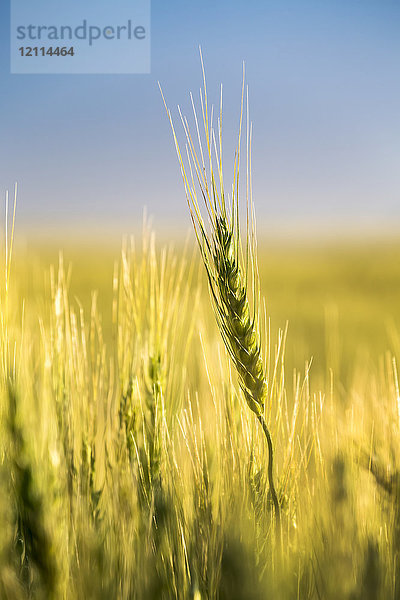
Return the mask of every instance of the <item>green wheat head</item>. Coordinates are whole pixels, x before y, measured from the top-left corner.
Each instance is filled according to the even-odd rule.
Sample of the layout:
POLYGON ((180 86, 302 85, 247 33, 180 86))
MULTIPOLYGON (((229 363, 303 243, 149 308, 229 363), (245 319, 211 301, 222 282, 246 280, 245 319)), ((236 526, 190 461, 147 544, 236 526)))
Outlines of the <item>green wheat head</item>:
POLYGON ((247 117, 247 144, 246 148, 247 176, 246 180, 247 214, 245 243, 242 245, 239 218, 239 171, 244 99, 244 76, 243 80, 238 141, 235 158, 233 183, 230 198, 225 195, 223 179, 222 148, 222 87, 217 130, 213 126, 213 109, 209 110, 205 77, 203 68, 203 91, 200 91, 201 111, 205 142, 204 148, 195 106, 192 98, 193 115, 197 134, 197 146, 193 140, 187 120, 180 114, 186 137, 186 163, 180 149, 170 113, 167 109, 172 128, 191 216, 208 279, 217 322, 227 349, 237 370, 240 384, 249 407, 258 415, 262 415, 268 391, 261 349, 258 312, 259 298, 253 206, 251 196, 251 128, 247 117), (202 199, 204 207, 201 211, 198 195, 202 199), (202 215, 204 210, 208 216, 206 222, 202 215))
POLYGON ((217 316, 218 323, 226 346, 238 372, 240 384, 249 407, 258 415, 262 412, 267 394, 267 387, 261 353, 260 339, 256 317, 250 310, 245 276, 241 267, 238 255, 238 243, 229 221, 218 215, 213 236, 212 263, 205 262, 217 316))
POLYGON ((233 183, 230 196, 226 195, 224 187, 222 152, 222 90, 221 86, 220 107, 217 128, 213 127, 213 108, 209 109, 204 68, 202 58, 203 88, 200 92, 201 114, 203 131, 201 135, 194 101, 191 97, 197 140, 195 144, 186 118, 179 112, 186 138, 186 160, 184 160, 176 135, 171 115, 166 105, 166 109, 170 120, 191 216, 208 279, 212 302, 220 332, 238 374, 239 382, 249 407, 257 416, 267 441, 269 453, 268 476, 278 529, 280 529, 280 507, 273 480, 273 447, 270 433, 264 418, 264 408, 268 394, 266 371, 262 356, 259 323, 260 294, 256 250, 255 221, 252 197, 251 168, 251 126, 249 122, 248 97, 246 92, 247 123, 246 134, 246 233, 243 245, 241 237, 239 195, 239 180, 243 115, 245 88, 243 75, 238 141, 234 161, 233 183), (200 206, 199 196, 203 205, 203 211, 200 206), (207 219, 203 219, 203 213, 207 214, 207 219))

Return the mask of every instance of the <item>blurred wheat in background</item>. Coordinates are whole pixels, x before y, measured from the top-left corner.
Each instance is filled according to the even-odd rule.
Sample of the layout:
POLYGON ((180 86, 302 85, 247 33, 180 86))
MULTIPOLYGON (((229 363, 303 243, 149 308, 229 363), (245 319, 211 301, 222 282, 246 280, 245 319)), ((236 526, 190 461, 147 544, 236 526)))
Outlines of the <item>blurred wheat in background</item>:
POLYGON ((240 144, 236 154, 233 185, 228 195, 223 188, 222 147, 222 109, 216 131, 204 89, 200 125, 194 112, 194 125, 200 145, 196 151, 187 120, 182 118, 191 167, 182 159, 181 166, 201 253, 201 261, 190 245, 160 246, 146 223, 141 236, 124 241, 119 261, 77 249, 72 272, 61 254, 56 265, 40 247, 23 260, 23 250, 13 252, 14 211, 7 211, 1 298, 0 598, 96 598, 345 599, 400 599, 399 390, 396 361, 400 349, 398 331, 399 245, 350 248, 346 257, 325 246, 316 254, 305 247, 268 249, 260 244, 260 264, 258 268, 251 188, 251 127, 248 119, 245 149, 247 203, 239 204, 240 144), (92 291, 87 278, 98 268, 97 293, 92 291), (376 267, 369 276, 361 266, 367 260, 376 267), (293 332, 287 335, 286 318, 294 316, 293 332), (290 377, 285 379, 285 352, 290 363, 290 377), (269 320, 263 299, 264 288, 268 291, 269 320), (359 286, 349 293, 348 279, 359 286), (243 213, 244 231, 238 224, 243 213), (353 335, 358 322, 360 337, 353 335))

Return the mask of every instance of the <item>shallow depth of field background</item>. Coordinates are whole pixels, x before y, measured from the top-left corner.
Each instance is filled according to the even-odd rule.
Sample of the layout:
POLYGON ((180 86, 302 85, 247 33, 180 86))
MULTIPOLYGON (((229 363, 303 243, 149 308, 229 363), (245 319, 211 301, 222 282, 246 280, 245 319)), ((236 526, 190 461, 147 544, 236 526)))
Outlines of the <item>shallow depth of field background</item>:
POLYGON ((398 447, 400 432, 397 373, 399 354, 400 245, 395 238, 326 240, 262 240, 259 248, 260 280, 271 324, 270 337, 262 334, 270 348, 268 378, 270 394, 266 409, 275 447, 277 486, 282 508, 283 542, 276 538, 266 475, 266 449, 257 422, 243 400, 216 326, 206 282, 193 242, 165 240, 150 248, 148 233, 135 235, 135 254, 108 241, 15 242, 8 310, 2 289, 2 422, 4 457, 0 471, 7 492, 0 503, 4 535, 0 557, 0 584, 5 598, 234 598, 363 599, 398 598, 398 447), (289 323, 285 349, 275 356, 279 333, 289 323), (166 242, 171 251, 163 255, 166 242))
MULTIPOLYGON (((286 362, 289 374, 293 369, 303 369, 305 361, 313 360, 311 375, 319 381, 329 375, 329 368, 333 369, 337 380, 349 385, 354 374, 354 366, 361 364, 366 368, 378 362, 386 352, 398 350, 400 318, 398 309, 400 298, 400 243, 392 231, 386 235, 346 236, 300 239, 259 234, 259 266, 262 291, 273 331, 288 327, 288 342, 286 350, 286 362)), ((89 311, 93 291, 97 293, 103 328, 106 338, 111 338, 112 281, 115 264, 119 261, 121 245, 116 235, 113 242, 105 243, 95 235, 85 242, 79 237, 76 243, 34 240, 18 244, 18 226, 14 261, 15 285, 22 297, 26 299, 28 310, 43 307, 49 292, 49 266, 58 267, 60 252, 65 266, 70 269, 69 293, 89 311)), ((170 245, 178 254, 187 247, 188 257, 198 260, 193 238, 188 228, 186 240, 175 233, 161 235, 157 246, 170 245)), ((200 271, 204 302, 208 302, 208 291, 204 274, 200 271)), ((210 330, 217 336, 218 332, 214 324, 210 305, 210 330)), ((133 238, 140 245, 141 233, 137 231, 133 238)))

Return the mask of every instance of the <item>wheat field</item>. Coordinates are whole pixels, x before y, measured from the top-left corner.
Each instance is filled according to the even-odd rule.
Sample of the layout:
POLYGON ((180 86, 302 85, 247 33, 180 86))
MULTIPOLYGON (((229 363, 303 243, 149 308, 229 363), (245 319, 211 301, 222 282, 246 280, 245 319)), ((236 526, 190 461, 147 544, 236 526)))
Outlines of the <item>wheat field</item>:
POLYGON ((259 256, 261 288, 268 300, 264 337, 269 390, 264 412, 274 441, 276 486, 281 512, 282 538, 277 537, 267 475, 268 454, 261 428, 246 404, 233 367, 215 323, 205 277, 192 242, 187 248, 157 245, 153 232, 145 228, 142 235, 124 242, 121 252, 65 244, 63 258, 55 245, 19 247, 17 235, 8 284, 2 286, 1 323, 1 431, 0 566, 1 598, 16 598, 399 598, 398 446, 400 427, 396 358, 399 352, 398 313, 400 246, 394 242, 333 245, 261 244, 259 256))
POLYGON ((222 159, 222 108, 217 129, 212 128, 205 89, 201 107, 205 138, 200 135, 195 112, 198 147, 183 116, 187 163, 170 119, 195 234, 184 244, 181 236, 162 245, 146 221, 141 233, 124 239, 121 252, 97 238, 72 242, 19 241, 12 214, 6 217, 0 297, 0 532, 0 597, 7 599, 210 599, 387 600, 400 598, 400 485, 399 481, 400 399, 397 367, 400 351, 400 246, 396 238, 310 240, 277 239, 255 231, 251 176, 251 127, 247 121, 245 152, 245 212, 239 202, 240 134, 230 195, 224 189, 222 159))

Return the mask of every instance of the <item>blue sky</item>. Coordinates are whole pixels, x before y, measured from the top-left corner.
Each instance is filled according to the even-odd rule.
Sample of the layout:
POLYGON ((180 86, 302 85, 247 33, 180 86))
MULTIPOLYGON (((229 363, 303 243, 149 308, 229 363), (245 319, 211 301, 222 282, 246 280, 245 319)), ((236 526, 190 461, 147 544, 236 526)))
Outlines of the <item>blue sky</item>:
POLYGON ((169 127, 156 82, 160 81, 171 110, 178 104, 189 110, 189 90, 197 96, 201 81, 198 46, 202 45, 210 94, 217 99, 220 81, 224 86, 226 165, 232 160, 237 129, 242 64, 245 60, 254 133, 253 150, 254 201, 260 221, 359 222, 400 222, 400 2, 387 0, 299 1, 275 0, 239 2, 224 0, 193 2, 152 0, 152 66, 150 75, 11 75, 9 63, 9 6, 5 0, 0 1, 0 191, 12 187, 15 180, 19 183, 19 219, 26 224, 49 223, 120 222, 126 225, 140 218, 144 206, 160 222, 188 223, 185 199, 169 127))

